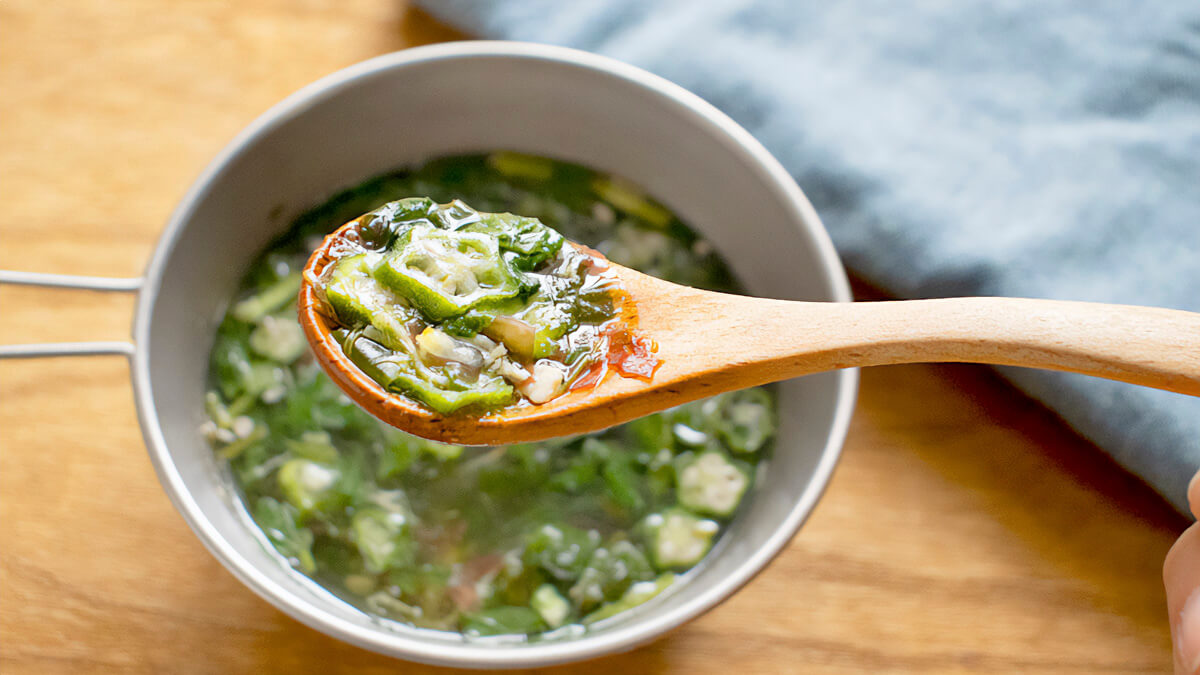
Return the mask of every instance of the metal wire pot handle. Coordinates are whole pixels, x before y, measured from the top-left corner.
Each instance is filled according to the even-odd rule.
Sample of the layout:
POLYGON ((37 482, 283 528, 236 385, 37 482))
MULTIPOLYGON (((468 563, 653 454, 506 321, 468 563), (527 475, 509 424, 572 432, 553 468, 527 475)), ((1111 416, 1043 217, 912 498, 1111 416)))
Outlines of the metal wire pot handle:
MULTIPOLYGON (((144 278, 112 278, 38 273, 0 270, 0 284, 6 284, 84 290, 102 292, 128 292, 135 293, 141 290, 144 284, 144 278)), ((67 342, 0 345, 0 359, 15 358, 108 355, 122 355, 128 358, 134 356, 135 344, 131 341, 93 341, 89 342, 67 342)))

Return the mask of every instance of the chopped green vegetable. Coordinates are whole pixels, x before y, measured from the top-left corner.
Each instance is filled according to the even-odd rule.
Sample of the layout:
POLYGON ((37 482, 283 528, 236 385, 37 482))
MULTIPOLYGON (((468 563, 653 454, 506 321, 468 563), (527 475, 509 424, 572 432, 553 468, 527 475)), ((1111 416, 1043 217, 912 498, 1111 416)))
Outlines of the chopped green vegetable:
POLYGON ((213 391, 208 391, 205 396, 205 408, 210 421, 220 428, 229 429, 233 423, 233 417, 229 412, 227 407, 221 400, 218 394, 213 391))
POLYGON ((392 291, 416 307, 432 321, 439 322, 461 315, 474 308, 516 297, 524 292, 529 285, 501 255, 496 238, 472 232, 445 230, 430 226, 413 225, 395 243, 391 253, 386 255, 375 272, 375 278, 383 287, 392 291))
POLYGON ((406 393, 439 412, 450 413, 473 405, 484 410, 501 406, 513 400, 513 387, 502 378, 494 376, 479 379, 469 388, 454 383, 445 375, 435 381, 418 376, 410 369, 405 369, 404 363, 411 363, 413 359, 402 359, 382 345, 365 337, 346 334, 346 341, 342 343, 346 355, 365 373, 392 391, 406 393))
POLYGON ((678 477, 679 503, 684 507, 700 514, 722 517, 728 517, 735 511, 751 481, 747 474, 719 451, 707 451, 702 453, 681 470, 678 477))
POLYGON ((262 497, 255 503, 254 518, 277 550, 285 557, 295 561, 300 569, 310 574, 316 571, 316 565, 312 554, 313 536, 310 530, 298 524, 299 514, 290 504, 281 503, 269 497, 262 497))
POLYGON ((463 390, 443 389, 429 383, 428 381, 407 373, 399 373, 388 385, 389 389, 407 393, 436 411, 444 413, 450 413, 473 406, 479 409, 484 410, 500 407, 512 400, 513 394, 512 386, 499 377, 489 377, 476 383, 474 388, 463 390))
POLYGON ((294 459, 286 462, 279 468, 277 479, 281 489, 290 504, 297 508, 303 514, 318 508, 327 508, 333 504, 337 494, 336 486, 340 476, 339 471, 333 466, 306 459, 294 459))
POLYGON ((557 590, 552 584, 545 584, 538 588, 534 593, 530 601, 531 608, 535 610, 548 627, 557 628, 563 625, 571 614, 571 604, 557 590))
POLYGON ((303 332, 293 319, 277 318, 269 315, 262 318, 249 337, 249 345, 254 352, 283 365, 291 364, 306 351, 307 345, 303 332))
POLYGON ((593 486, 600 477, 601 467, 610 459, 613 449, 610 444, 595 437, 588 437, 583 440, 578 450, 567 461, 566 466, 552 477, 551 484, 554 488, 571 493, 578 493, 593 486))
POLYGON ((481 611, 469 617, 465 622, 463 632, 471 636, 489 636, 515 633, 520 634, 534 633, 543 630, 546 626, 538 612, 528 607, 510 606, 501 606, 481 611))
POLYGON ((371 595, 377 589, 377 581, 375 577, 361 574, 351 574, 345 576, 343 580, 343 584, 348 591, 355 595, 363 597, 371 595))
POLYGON ((586 566, 593 552, 600 543, 600 534, 594 530, 584 530, 569 526, 544 525, 535 534, 524 551, 527 564, 538 566, 553 578, 560 581, 572 581, 578 578, 586 566))
POLYGON ((514 177, 518 177, 541 181, 549 180, 554 172, 554 161, 543 158, 514 152, 496 152, 487 157, 488 163, 503 175, 514 177))
POLYGON ((375 282, 373 272, 381 262, 380 255, 365 253, 341 259, 328 273, 322 291, 327 302, 339 320, 348 325, 372 325, 379 331, 387 343, 394 346, 403 345, 407 329, 405 323, 413 313, 407 311, 406 303, 400 296, 375 282))
POLYGON ((642 525, 655 566, 660 569, 680 569, 689 567, 700 561, 711 547, 713 540, 719 529, 719 525, 714 521, 701 518, 681 508, 671 508, 662 513, 647 516, 642 525))
POLYGON ((652 453, 661 450, 671 451, 674 447, 674 436, 666 414, 648 415, 626 424, 626 428, 632 436, 634 442, 647 451, 652 453))
POLYGON ((569 594, 572 600, 582 611, 586 611, 603 602, 614 600, 623 594, 632 584, 654 578, 654 571, 646 557, 635 545, 628 541, 618 541, 608 546, 597 549, 592 555, 578 580, 570 589, 569 594))
POLYGON ((374 593, 366 598, 365 603, 366 607, 375 614, 403 621, 417 622, 423 618, 421 608, 407 603, 385 590, 381 590, 374 593))
POLYGON ((776 426, 773 403, 770 395, 764 389, 750 389, 726 394, 726 411, 719 429, 719 434, 731 450, 741 453, 751 453, 759 451, 775 433, 776 426))
POLYGON ((368 571, 377 573, 396 568, 412 565, 415 561, 416 545, 411 536, 411 515, 402 512, 386 510, 382 508, 364 508, 355 513, 351 525, 354 539, 366 565, 368 571))
POLYGON ((476 336, 495 323, 497 317, 474 310, 469 310, 465 313, 441 323, 440 328, 448 334, 458 337, 468 338, 476 336))
POLYGON ((335 462, 339 456, 337 450, 333 445, 331 435, 326 431, 309 431, 303 432, 298 440, 288 439, 283 442, 288 450, 297 457, 308 459, 315 462, 329 464, 335 462))
POLYGON ((639 489, 640 477, 633 466, 633 459, 624 454, 614 454, 605 461, 601 470, 609 495, 617 505, 631 512, 638 512, 645 508, 646 501, 639 489))
POLYGON ((301 282, 301 273, 293 272, 281 278, 273 284, 260 292, 244 299, 236 304, 231 311, 233 317, 243 322, 252 323, 291 304, 295 301, 301 282))
POLYGON ((505 213, 479 213, 480 219, 476 222, 463 226, 462 230, 466 232, 474 232, 495 237, 500 247, 504 250, 518 254, 507 258, 519 270, 528 272, 533 270, 555 256, 562 250, 564 242, 562 235, 541 223, 538 219, 505 213))
POLYGON ((599 177, 593 181, 592 187, 596 194, 614 206, 660 228, 666 228, 674 218, 671 212, 649 199, 634 186, 623 180, 611 177, 599 177))
POLYGON ((667 573, 660 576, 653 581, 645 581, 632 585, 621 598, 616 601, 603 606, 585 617, 582 623, 589 625, 610 618, 641 605, 659 595, 673 584, 677 578, 675 574, 667 573))
MULTIPOLYGON (((248 433, 235 439, 219 449, 219 454, 226 459, 232 459, 240 455, 267 437, 268 432, 266 428, 256 424, 248 433)), ((249 420, 243 417, 235 421, 235 428, 238 420, 249 420)))

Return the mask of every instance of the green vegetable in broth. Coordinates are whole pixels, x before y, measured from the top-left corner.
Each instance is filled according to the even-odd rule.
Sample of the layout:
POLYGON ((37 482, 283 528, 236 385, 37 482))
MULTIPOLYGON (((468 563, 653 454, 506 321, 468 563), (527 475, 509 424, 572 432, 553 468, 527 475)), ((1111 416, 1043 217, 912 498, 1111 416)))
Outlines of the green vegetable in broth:
POLYGON ((230 472, 263 538, 291 566, 371 615, 430 629, 459 632, 467 636, 571 634, 651 601, 704 559, 753 485, 757 464, 768 455, 776 424, 774 396, 768 387, 726 394, 583 436, 495 448, 473 448, 432 442, 396 431, 354 406, 321 371, 299 336, 295 304, 300 269, 323 236, 364 213, 376 213, 375 229, 364 228, 364 240, 391 243, 392 220, 403 208, 430 221, 415 237, 454 246, 484 290, 462 286, 409 251, 387 268, 393 285, 377 283, 382 245, 342 257, 324 290, 330 307, 346 325, 338 335, 349 356, 373 377, 447 408, 508 406, 516 394, 512 380, 481 368, 474 387, 455 388, 443 363, 431 374, 397 356, 397 345, 452 355, 461 344, 495 343, 524 364, 571 357, 563 338, 589 322, 601 325, 610 307, 580 291, 578 309, 540 300, 527 279, 563 261, 563 237, 595 248, 613 261, 679 283, 728 292, 737 288, 720 258, 672 213, 625 182, 578 166, 514 153, 450 157, 368 180, 300 216, 248 271, 214 338, 203 431, 230 472), (426 310, 440 316, 417 331, 411 323, 426 310), (458 228, 434 227, 433 217, 456 223, 458 228), (431 199, 390 204, 410 195, 428 195, 431 199), (441 334, 420 338, 431 325, 441 334))
POLYGON ((686 569, 698 563, 709 550, 719 529, 718 522, 703 518, 683 508, 673 507, 661 513, 655 513, 647 516, 640 526, 644 533, 644 538, 649 549, 650 558, 659 569, 686 569))

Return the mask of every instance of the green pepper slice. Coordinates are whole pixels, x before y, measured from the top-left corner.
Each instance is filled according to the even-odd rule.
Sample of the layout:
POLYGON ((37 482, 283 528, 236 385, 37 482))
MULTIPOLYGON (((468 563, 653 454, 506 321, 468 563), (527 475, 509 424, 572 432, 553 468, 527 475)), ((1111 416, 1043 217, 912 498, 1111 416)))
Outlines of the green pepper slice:
POLYGON ((389 390, 407 394, 439 413, 448 414, 469 406, 479 406, 482 410, 499 407, 511 402, 515 390, 503 378, 482 376, 474 383, 457 387, 451 378, 444 377, 435 383, 423 373, 418 373, 414 359, 406 354, 393 351, 370 339, 338 329, 333 335, 342 345, 344 352, 359 369, 389 390))
POLYGON ((439 413, 448 414, 469 406, 477 406, 482 409, 491 409, 503 406, 513 401, 514 388, 499 377, 481 378, 471 389, 457 390, 439 388, 427 380, 408 372, 402 372, 394 379, 389 388, 412 396, 439 413))
POLYGON ((496 239, 479 233, 440 229, 420 224, 411 228, 399 237, 392 253, 386 255, 373 274, 379 283, 401 296, 434 321, 443 321, 464 314, 470 309, 516 297, 530 292, 530 285, 502 256, 496 239))
POLYGON ((411 316, 405 300, 375 281, 372 274, 381 261, 381 256, 374 253, 364 253, 340 259, 330 272, 324 286, 324 292, 327 303, 333 310, 342 324, 355 327, 375 326, 393 347, 402 344, 401 332, 405 330, 404 324, 411 316))

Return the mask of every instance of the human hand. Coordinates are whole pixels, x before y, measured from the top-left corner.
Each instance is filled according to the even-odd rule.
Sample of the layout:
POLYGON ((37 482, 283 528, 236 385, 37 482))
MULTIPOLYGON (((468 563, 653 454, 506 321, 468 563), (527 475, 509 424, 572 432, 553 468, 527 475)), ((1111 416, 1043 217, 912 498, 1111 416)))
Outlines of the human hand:
MULTIPOLYGON (((1164 563, 1164 578, 1174 650, 1174 665, 1176 675, 1200 675, 1200 523, 1196 523, 1186 530, 1168 553, 1164 563)), ((1200 472, 1191 481, 1188 492, 1191 511, 1200 519, 1200 472)))

